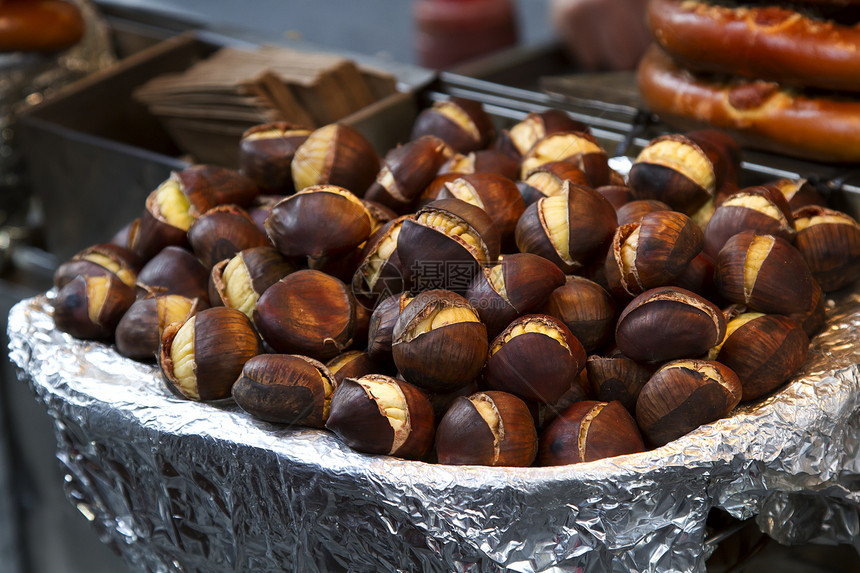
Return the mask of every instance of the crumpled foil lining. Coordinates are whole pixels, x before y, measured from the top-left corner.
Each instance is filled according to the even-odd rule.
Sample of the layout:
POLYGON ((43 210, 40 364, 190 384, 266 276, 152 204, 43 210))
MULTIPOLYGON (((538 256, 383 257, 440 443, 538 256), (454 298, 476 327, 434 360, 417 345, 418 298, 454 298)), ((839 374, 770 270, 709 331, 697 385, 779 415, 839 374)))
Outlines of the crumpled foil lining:
POLYGON ((355 453, 324 431, 285 428, 254 420, 232 404, 202 404, 176 399, 159 381, 155 367, 127 361, 106 345, 75 340, 53 329, 50 293, 16 304, 9 317, 10 356, 56 423, 59 459, 65 468, 67 497, 94 523, 103 538, 138 571, 226 572, 231 571, 578 571, 688 571, 703 572, 712 547, 705 543, 708 510, 721 507, 740 520, 755 517, 760 529, 782 543, 855 543, 860 533, 857 506, 860 501, 860 294, 846 294, 830 306, 826 330, 814 340, 809 361, 786 388, 760 403, 740 408, 733 416, 698 430, 657 450, 574 466, 543 468, 448 467, 355 453))

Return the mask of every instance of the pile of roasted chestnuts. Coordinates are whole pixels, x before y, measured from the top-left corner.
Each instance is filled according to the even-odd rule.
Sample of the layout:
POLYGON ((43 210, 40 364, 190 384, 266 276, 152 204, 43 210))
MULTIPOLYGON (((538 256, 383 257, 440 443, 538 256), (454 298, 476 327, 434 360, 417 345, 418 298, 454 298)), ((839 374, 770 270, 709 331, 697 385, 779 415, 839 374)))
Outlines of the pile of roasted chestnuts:
POLYGON ((148 196, 142 214, 108 242, 85 249, 56 270, 55 327, 78 338, 114 341, 119 354, 137 360, 156 360, 169 390, 193 401, 233 399, 248 414, 273 423, 327 428, 356 451, 450 464, 515 466, 571 464, 656 448, 779 388, 805 361, 811 337, 824 325, 825 293, 851 285, 860 273, 860 226, 848 215, 828 208, 815 188, 805 181, 781 180, 739 189, 740 149, 726 134, 708 130, 658 137, 642 149, 626 177, 610 169, 607 154, 586 126, 550 109, 501 130, 477 102, 452 97, 420 112, 409 139, 381 158, 360 132, 338 123, 312 130, 279 122, 255 127, 241 138, 239 171, 201 164, 175 172, 148 196))

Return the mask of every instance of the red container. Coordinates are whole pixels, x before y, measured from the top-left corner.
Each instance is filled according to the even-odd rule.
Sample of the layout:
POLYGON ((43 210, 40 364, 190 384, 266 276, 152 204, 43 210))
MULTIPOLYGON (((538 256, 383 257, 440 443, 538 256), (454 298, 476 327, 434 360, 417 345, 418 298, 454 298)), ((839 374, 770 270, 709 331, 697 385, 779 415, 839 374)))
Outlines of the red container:
POLYGON ((446 69, 458 64, 516 44, 518 35, 515 11, 512 0, 414 0, 413 13, 416 31, 415 46, 419 64, 432 69, 446 69))

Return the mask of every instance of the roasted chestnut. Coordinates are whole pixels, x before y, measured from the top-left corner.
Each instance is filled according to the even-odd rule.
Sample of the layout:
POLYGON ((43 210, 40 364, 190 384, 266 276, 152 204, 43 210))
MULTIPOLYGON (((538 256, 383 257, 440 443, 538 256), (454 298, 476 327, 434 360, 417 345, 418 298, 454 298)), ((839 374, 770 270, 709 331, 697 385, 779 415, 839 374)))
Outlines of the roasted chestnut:
POLYGON ((486 148, 495 135, 495 131, 491 120, 479 102, 457 97, 453 97, 447 100, 435 102, 432 106, 420 112, 413 125, 410 139, 414 140, 423 136, 432 135, 441 139, 457 153, 466 153, 480 149, 486 148))
POLYGON ((238 406, 253 416, 269 422, 323 428, 328 417, 331 399, 336 382, 330 371, 318 361, 300 355, 264 354, 253 357, 245 363, 239 376, 231 390, 232 396, 238 406))
POLYGON ((245 131, 239 145, 239 163, 242 173, 254 181, 263 193, 289 195, 295 191, 292 177, 291 164, 295 152, 310 134, 312 130, 282 121, 255 126, 245 131))
POLYGON ((444 183, 438 195, 438 199, 456 198, 481 208, 489 215, 494 225, 502 238, 512 234, 520 217, 525 209, 525 204, 517 186, 513 181, 498 174, 486 173, 464 174, 454 180, 444 183))
POLYGON ((178 172, 173 172, 170 177, 159 185, 157 189, 150 193, 146 200, 144 212, 140 218, 140 225, 132 243, 132 250, 146 262, 167 246, 187 246, 187 231, 195 219, 204 212, 215 206, 214 198, 207 192, 197 192, 190 197, 182 184, 178 172))
POLYGON ((713 164, 702 148, 692 140, 681 135, 665 135, 652 140, 639 154, 630 170, 629 184, 638 199, 653 199, 661 201, 690 216, 716 194, 716 177, 713 164))
POLYGON ((516 180, 519 175, 519 161, 500 151, 491 149, 485 149, 471 152, 465 155, 459 153, 454 155, 440 167, 438 174, 453 173, 463 174, 484 173, 490 173, 500 175, 511 180, 516 180))
POLYGON ((795 245, 807 263, 813 276, 825 292, 834 291, 852 284, 860 275, 860 225, 850 216, 841 212, 813 205, 801 208, 794 212, 794 223, 797 228, 797 235, 795 245))
POLYGON ((373 360, 391 360, 394 327, 400 314, 405 307, 413 298, 409 293, 402 293, 397 295, 393 295, 382 300, 374 309, 371 315, 368 330, 368 340, 367 353, 373 360))
POLYGON ((616 209, 616 213, 619 227, 631 223, 638 223, 644 215, 656 211, 672 211, 671 207, 661 201, 653 200, 633 200, 625 203, 616 209))
POLYGON ((641 452, 645 450, 643 440, 635 421, 623 406, 618 402, 581 401, 570 405, 543 433, 540 440, 538 463, 543 466, 555 466, 594 461, 605 458, 641 452))
POLYGON ((602 251, 610 242, 617 225, 615 210, 604 197, 592 189, 565 181, 562 194, 541 199, 527 208, 518 222, 515 233, 516 243, 520 251, 540 255, 554 263, 564 272, 569 274, 582 267, 589 258, 602 251))
POLYGON ((294 186, 297 192, 314 185, 333 185, 347 189, 358 197, 362 197, 375 178, 380 166, 379 156, 368 140, 357 130, 344 124, 334 123, 315 129, 296 150, 291 165, 294 186))
POLYGON ((686 434, 704 424, 711 423, 728 415, 741 400, 742 386, 736 374, 727 366, 718 362, 703 360, 678 360, 666 364, 656 371, 640 392, 636 407, 636 419, 647 441, 654 446, 662 446, 686 434))
POLYGON ((487 388, 509 392, 523 398, 549 404, 557 401, 572 385, 575 379, 585 365, 586 354, 581 344, 561 321, 548 315, 527 315, 517 319, 492 341, 483 375, 487 388))
POLYGON ((401 213, 410 210, 426 187, 432 182, 440 168, 453 155, 453 150, 443 141, 437 137, 428 135, 420 137, 397 147, 387 153, 375 181, 367 191, 366 197, 401 213))
POLYGON ((271 246, 267 235, 261 231, 250 217, 244 210, 232 205, 222 205, 209 210, 194 221, 188 231, 188 239, 193 251, 204 266, 210 270, 215 263, 232 257, 242 250, 257 247, 271 246))
POLYGON ((598 187, 595 189, 610 202, 617 211, 626 204, 634 200, 631 190, 624 184, 612 184, 598 187))
POLYGON ((261 246, 242 250, 230 259, 222 260, 214 265, 210 274, 209 289, 209 298, 213 306, 220 305, 238 309, 250 318, 260 296, 272 285, 296 269, 273 247, 261 246))
MULTIPOLYGON (((258 195, 260 190, 252 180, 236 171, 219 165, 201 164, 191 166, 179 171, 175 172, 175 176, 183 193, 188 197, 192 205, 198 209, 207 202, 212 206, 231 204, 243 207, 249 206, 258 195)), ((209 209, 197 211, 199 215, 209 209)))
POLYGON ((242 371, 243 366, 248 360, 262 352, 259 339, 249 319, 238 310, 222 307, 214 307, 199 312, 182 322, 171 323, 163 330, 159 352, 159 364, 163 378, 171 391, 191 400, 207 401, 229 398, 232 387, 242 371))
POLYGON ((779 236, 789 241, 794 240, 795 228, 790 209, 783 195, 779 191, 761 186, 756 186, 743 189, 725 199, 715 210, 708 222, 704 232, 705 239, 704 252, 714 259, 729 238, 742 231, 753 230, 761 234, 770 234, 779 236))
POLYGON ((420 390, 410 384, 384 375, 370 374, 357 379, 345 378, 337 387, 332 395, 330 413, 325 426, 350 447, 361 452, 376 454, 384 454, 410 459, 420 459, 426 456, 432 446, 435 432, 432 408, 428 399, 420 390))
POLYGON ((612 340, 617 314, 616 304, 611 296, 605 289, 595 282, 580 276, 568 275, 564 284, 557 287, 549 296, 538 312, 556 317, 563 322, 582 345, 587 353, 591 353, 605 345, 612 340))
POLYGON ((573 163, 565 161, 552 161, 533 168, 519 184, 519 189, 527 206, 544 197, 548 197, 563 194, 563 182, 568 180, 577 185, 588 185, 588 180, 584 172, 573 163))
POLYGON ((380 373, 381 367, 374 360, 370 358, 367 352, 355 350, 340 354, 325 364, 336 381, 340 382, 346 378, 359 378, 368 374, 380 373))
POLYGON ((685 270, 688 265, 702 250, 703 236, 701 229, 688 217, 682 213, 674 211, 655 211, 643 215, 639 221, 618 227, 614 235, 611 249, 607 254, 605 270, 606 279, 611 291, 619 296, 639 294, 650 288, 671 284, 685 270))
POLYGON ((587 132, 588 128, 586 124, 573 119, 563 111, 554 109, 548 109, 541 112, 530 112, 525 118, 514 125, 508 130, 502 131, 496 141, 494 147, 519 160, 531 149, 536 142, 551 134, 559 132, 587 132))
POLYGON ((112 337, 119 321, 135 300, 135 291, 119 279, 115 274, 100 276, 86 276, 80 275, 65 284, 59 291, 53 303, 54 309, 53 316, 55 327, 59 330, 80 339, 106 339, 112 337))
POLYGON ((528 406, 516 396, 502 392, 488 391, 457 398, 452 404, 439 424, 436 433, 436 452, 439 463, 457 465, 516 466, 530 466, 537 455, 537 433, 528 406))
POLYGON ((93 276, 105 276, 113 274, 129 287, 134 287, 137 279, 137 274, 140 269, 139 259, 136 254, 125 248, 109 243, 104 243, 91 246, 77 253, 68 261, 60 265, 54 273, 53 280, 55 288, 61 288, 78 275, 93 276))
POLYGON ((563 273, 555 265, 543 258, 529 253, 517 253, 506 256, 496 265, 484 268, 482 273, 477 276, 466 294, 466 298, 477 310, 488 331, 489 337, 494 337, 517 317, 535 310, 549 297, 553 290, 562 285, 565 279, 563 273))
POLYGON ((136 360, 156 360, 159 346, 164 328, 170 323, 183 321, 200 310, 201 301, 178 295, 160 295, 137 300, 129 307, 116 327, 115 338, 116 347, 120 354, 136 360))
POLYGON ((741 314, 729 321, 724 339, 709 352, 709 357, 731 368, 739 378, 743 389, 742 396, 743 401, 755 399, 767 394, 782 385, 805 361, 810 341, 799 323, 785 316, 749 312, 741 314))
POLYGON ((609 184, 610 176, 607 153, 600 145, 595 137, 588 133, 577 131, 569 131, 550 134, 539 140, 524 154, 521 164, 521 176, 524 180, 537 167, 552 161, 564 161, 572 163, 584 173, 589 186, 598 187, 609 184))
POLYGON ((639 393, 654 371, 618 353, 603 357, 595 355, 589 356, 586 362, 586 369, 589 382, 593 389, 597 400, 605 402, 619 401, 633 416, 635 412, 635 408, 639 393))
POLYGON ((809 308, 813 295, 815 282, 801 253, 783 238, 750 230, 736 234, 727 241, 716 259, 715 284, 721 295, 729 302, 746 305, 751 308, 765 313, 788 314, 805 311, 809 308))
POLYGON ((808 205, 814 205, 826 207, 826 201, 811 183, 805 179, 795 179, 783 178, 765 183, 765 186, 775 189, 781 192, 786 199, 791 210, 794 211, 808 205))
POLYGON ((480 208, 457 199, 443 199, 432 202, 418 211, 414 220, 408 219, 403 221, 397 240, 397 251, 406 284, 413 291, 436 289, 442 288, 464 294, 483 265, 492 264, 497 260, 500 248, 500 236, 490 217, 480 208))
POLYGON ((622 312, 617 323, 615 336, 618 349, 626 356, 637 361, 656 362, 702 355, 724 338, 726 327, 724 315, 714 304, 694 293, 677 287, 658 287, 639 294, 622 312))
POLYGON ((406 287, 397 248, 398 239, 404 220, 413 219, 414 215, 406 215, 388 223, 367 242, 362 252, 362 259, 352 278, 352 289, 354 294, 359 301, 372 307, 377 301, 402 291, 406 287))
POLYGON ((405 380, 428 391, 437 392, 447 392, 466 385, 478 376, 487 357, 488 345, 486 328, 480 321, 477 312, 466 299, 452 292, 443 290, 430 290, 417 295, 401 310, 393 331, 392 353, 395 364, 405 380))
POLYGON ((193 254, 186 249, 175 246, 170 246, 165 248, 149 261, 140 271, 137 278, 138 284, 146 291, 158 294, 175 294, 184 296, 188 298, 199 298, 206 302, 207 307, 209 302, 207 283, 209 274, 207 270, 193 254))
POLYGON ((355 195, 344 188, 334 185, 314 185, 284 199, 271 208, 271 212, 264 225, 269 237, 277 249, 286 256, 306 256, 318 258, 340 254, 356 248, 370 237, 373 222, 367 208, 355 195))
POLYGON ((277 352, 302 354, 320 360, 328 360, 343 351, 352 341, 356 325, 355 301, 348 287, 337 279, 318 271, 308 269, 294 272, 272 285, 260 296, 253 314, 253 320, 263 339, 277 352))

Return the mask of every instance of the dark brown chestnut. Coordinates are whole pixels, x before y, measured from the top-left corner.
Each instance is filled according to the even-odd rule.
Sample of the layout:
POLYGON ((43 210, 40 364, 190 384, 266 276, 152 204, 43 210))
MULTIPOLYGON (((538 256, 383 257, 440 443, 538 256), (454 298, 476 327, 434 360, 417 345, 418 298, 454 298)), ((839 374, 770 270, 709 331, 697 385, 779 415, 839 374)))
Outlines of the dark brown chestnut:
POLYGON ((65 284, 59 291, 53 303, 54 308, 53 315, 55 327, 59 330, 80 339, 107 339, 112 337, 119 321, 135 300, 135 291, 119 279, 115 274, 100 276, 86 276, 80 275, 65 284))
POLYGON ((194 253, 207 269, 211 269, 214 264, 220 261, 232 258, 240 251, 248 248, 270 246, 271 244, 266 234, 261 231, 247 213, 242 209, 233 205, 222 205, 211 209, 196 219, 188 231, 188 239, 194 253))
POLYGON ((542 433, 537 463, 542 466, 555 466, 594 461, 610 457, 641 452, 645 450, 642 437, 634 419, 619 402, 582 401, 572 404, 542 433))
POLYGON ((652 446, 662 446, 686 434, 704 424, 711 423, 728 415, 742 399, 742 385, 736 374, 727 366, 718 362, 705 360, 680 360, 667 363, 657 370, 640 392, 636 407, 636 419, 643 434, 652 446))
POLYGON ((722 130, 707 128, 684 133, 684 136, 693 141, 703 150, 713 164, 715 173, 715 187, 719 193, 724 187, 737 185, 741 167, 742 153, 741 147, 733 137, 722 130))
POLYGON ((367 208, 355 195, 344 188, 334 185, 316 185, 307 187, 295 194, 284 199, 273 207, 265 223, 265 227, 269 237, 277 249, 286 256, 306 256, 318 258, 340 254, 354 249, 370 237, 373 222, 367 208))
POLYGON ((713 164, 708 156, 701 147, 689 138, 676 134, 663 136, 652 140, 639 154, 630 170, 629 184, 638 199, 653 199, 661 201, 690 216, 716 194, 716 177, 713 164))
POLYGON ((807 179, 797 179, 783 178, 765 183, 765 186, 775 189, 781 192, 786 199, 791 210, 794 211, 808 205, 815 205, 823 207, 827 206, 825 199, 807 179))
POLYGON ((860 275, 860 226, 850 215, 831 209, 812 205, 801 208, 794 212, 794 223, 797 228, 795 244, 807 263, 813 276, 825 292, 834 291, 852 284, 860 275))
POLYGON ((520 217, 525 209, 525 204, 517 186, 512 180, 497 174, 487 173, 462 174, 456 179, 444 183, 438 195, 438 199, 456 198, 481 208, 489 215, 500 236, 504 238, 513 233, 520 217))
POLYGON ((654 200, 634 200, 627 202, 621 206, 616 208, 616 213, 619 226, 631 223, 638 223, 644 215, 656 211, 671 211, 672 209, 665 202, 654 200))
POLYGON ((137 274, 140 269, 140 261, 136 254, 125 248, 109 243, 103 243, 90 246, 77 253, 68 261, 60 265, 54 273, 53 280, 55 288, 61 288, 78 275, 93 276, 105 276, 113 274, 129 287, 134 287, 137 279, 137 274))
POLYGON ((357 379, 345 378, 337 387, 332 396, 330 413, 325 426, 350 447, 361 452, 376 454, 383 454, 410 459, 421 459, 427 455, 433 444, 435 430, 432 407, 427 397, 415 386, 384 375, 370 374, 357 379))
POLYGON ((463 174, 482 173, 491 173, 499 175, 511 180, 516 180, 519 175, 519 161, 500 151, 491 149, 485 149, 463 154, 455 154, 439 168, 438 174, 453 173, 463 174))
POLYGON ((180 182, 177 172, 173 172, 167 180, 161 183, 157 189, 150 193, 145 202, 145 208, 140 218, 140 224, 132 244, 132 250, 140 256, 146 262, 168 246, 187 246, 187 231, 195 219, 204 212, 215 206, 214 200, 209 193, 199 192, 189 197, 180 182))
POLYGON ((396 147, 387 153, 375 181, 367 191, 366 198, 377 202, 390 208, 399 213, 404 213, 413 207, 421 194, 433 180, 440 168, 453 155, 453 150, 443 141, 436 136, 423 136, 396 147))
POLYGON ((447 100, 434 102, 432 106, 420 112, 413 125, 410 139, 414 140, 420 137, 430 135, 438 137, 459 154, 486 148, 495 135, 495 131, 492 121, 479 102, 459 97, 453 97, 447 100))
POLYGON ((537 434, 529 408, 522 400, 508 393, 493 391, 488 391, 457 398, 452 404, 439 424, 436 434, 436 452, 439 463, 454 465, 472 465, 525 467, 531 465, 537 454, 537 434))
POLYGON ((442 288, 464 294, 483 265, 492 264, 497 260, 500 249, 500 236, 488 214, 480 208, 457 199, 441 199, 428 204, 417 212, 414 220, 408 219, 403 221, 397 241, 397 251, 406 284, 413 291, 436 289, 442 288))
POLYGON ((785 316, 749 312, 738 315, 728 322, 726 335, 720 343, 709 352, 709 357, 731 368, 739 378, 743 389, 742 400, 746 401, 758 398, 773 391, 784 383, 805 361, 809 346, 809 339, 799 323, 785 316))
POLYGON ((573 163, 566 161, 551 161, 533 168, 518 185, 526 205, 529 205, 544 197, 548 197, 563 194, 563 182, 568 180, 577 185, 588 185, 588 180, 584 172, 573 163))
POLYGON ((466 385, 478 376, 487 357, 488 345, 486 327, 481 323, 476 310, 462 297, 452 292, 443 290, 430 290, 417 295, 401 310, 393 331, 392 353, 395 364, 405 380, 428 391, 437 392, 447 392, 466 385))
POLYGON ((612 297, 605 289, 595 282, 580 276, 568 275, 564 283, 556 288, 537 312, 556 317, 564 323, 583 346, 587 353, 591 353, 604 346, 612 340, 617 314, 617 307, 612 297))
POLYGON ((295 191, 292 176, 291 163, 297 149, 310 136, 311 130, 285 121, 279 121, 255 126, 245 131, 239 143, 239 164, 241 172, 252 180, 263 193, 289 195, 295 191))
POLYGON ((826 319, 827 299, 816 280, 814 285, 812 298, 808 307, 805 311, 789 314, 788 316, 799 323, 809 338, 811 338, 817 334, 824 325, 826 319))
POLYGON ((541 199, 527 208, 518 222, 515 233, 516 243, 520 251, 539 255, 553 262, 565 273, 569 274, 582 267, 590 258, 603 251, 610 242, 617 226, 615 211, 611 204, 601 195, 591 188, 564 181, 562 194, 541 199))
POLYGON ((610 202, 617 211, 627 203, 634 200, 631 189, 625 184, 612 184, 598 187, 595 189, 610 202))
POLYGON ((348 287, 337 279, 318 271, 308 269, 297 271, 288 275, 268 288, 260 297, 253 313, 253 320, 263 339, 277 352, 302 354, 318 360, 328 360, 343 351, 352 341, 356 325, 355 301, 348 287))
POLYGON ((296 270, 277 250, 269 246, 261 246, 242 250, 230 259, 223 260, 215 264, 212 269, 209 282, 209 296, 212 306, 221 305, 238 309, 251 319, 259 298, 269 287, 288 274, 296 270))
POLYGON ((386 361, 391 360, 392 354, 393 333, 394 327, 400 314, 405 307, 413 298, 409 293, 401 293, 383 299, 373 310, 370 319, 368 330, 368 340, 367 353, 373 359, 379 361, 386 361))
POLYGON ((694 293, 677 287, 658 287, 647 291, 634 298, 622 312, 616 326, 616 344, 622 353, 635 361, 656 362, 703 355, 725 336, 726 326, 724 315, 714 304, 694 293))
POLYGON ((586 369, 589 382, 593 389, 597 400, 605 402, 618 401, 634 416, 635 408, 640 391, 654 372, 619 353, 615 353, 604 357, 595 355, 589 356, 586 362, 586 369))
POLYGON ((353 293, 359 301, 372 307, 377 301, 402 291, 406 286, 397 249, 398 238, 404 221, 415 218, 413 215, 406 215, 388 223, 368 241, 362 251, 362 260, 354 274, 351 282, 353 293))
POLYGON ((207 286, 209 272, 189 250, 175 246, 170 246, 165 248, 143 266, 137 277, 138 285, 148 292, 163 294, 176 294, 191 298, 199 298, 209 304, 208 290, 207 286))
POLYGON ((369 357, 368 353, 363 351, 354 350, 342 353, 330 360, 326 365, 334 378, 338 383, 347 378, 359 378, 368 374, 377 374, 381 373, 381 366, 375 361, 369 357))
POLYGON ((170 323, 183 321, 202 309, 200 300, 177 295, 160 295, 137 300, 131 305, 117 325, 115 333, 115 344, 120 354, 135 360, 156 360, 159 346, 164 328, 170 323))
POLYGON ((110 243, 131 251, 136 241, 140 226, 140 217, 137 217, 117 231, 110 240, 110 243))
POLYGON ((159 364, 162 375, 170 390, 188 399, 203 401, 224 399, 230 397, 231 389, 242 371, 243 366, 248 360, 262 352, 262 347, 253 326, 248 318, 238 310, 222 307, 213 307, 199 312, 183 321, 169 324, 163 331, 159 351, 159 364))
POLYGON ((488 331, 488 336, 495 337, 517 317, 533 311, 546 301, 554 289, 564 284, 565 277, 557 267, 544 258, 528 253, 517 253, 510 255, 505 255, 499 263, 493 266, 484 268, 482 273, 477 276, 466 294, 466 298, 477 310, 488 331))
POLYGON ((577 376, 585 365, 586 353, 581 344, 561 321, 551 316, 533 314, 518 318, 492 341, 483 374, 487 388, 509 392, 523 398, 549 404, 555 402, 570 388, 577 376))
POLYGON ((550 134, 539 140, 524 154, 521 164, 521 176, 523 180, 537 167, 552 161, 564 161, 572 163, 584 173, 589 186, 598 187, 609 184, 610 180, 610 173, 607 154, 593 135, 579 131, 569 131, 550 134))
POLYGON ((589 131, 587 125, 572 118, 563 111, 555 109, 548 109, 541 112, 530 112, 525 118, 514 125, 508 130, 502 131, 496 141, 494 147, 519 160, 531 149, 536 142, 553 133, 574 131, 585 132, 589 131))
POLYGON ((231 394, 237 405, 252 416, 268 422, 323 428, 328 417, 332 394, 337 383, 329 370, 321 363, 305 356, 277 354, 263 354, 254 357, 245 362, 240 375, 232 387, 231 394))
POLYGON ((639 221, 618 227, 614 235, 611 249, 607 254, 605 270, 606 279, 611 291, 619 296, 639 294, 650 288, 671 284, 686 268, 691 261, 701 252, 703 244, 703 232, 689 217, 677 211, 655 211, 643 215, 639 221))
POLYGON ((783 238, 750 230, 739 233, 730 238, 720 251, 716 260, 715 283, 720 294, 729 302, 741 304, 765 313, 788 314, 807 310, 812 300, 815 282, 801 253, 783 238))
MULTIPOLYGON (((198 209, 208 201, 213 206, 231 204, 244 208, 252 203, 259 193, 259 189, 252 180, 236 171, 219 165, 197 164, 175 172, 175 176, 183 193, 188 197, 192 205, 198 209)), ((202 213, 209 209, 199 210, 198 214, 202 213)))
POLYGON ((347 189, 360 198, 373 182, 380 167, 380 158, 366 137, 357 130, 345 124, 333 123, 314 130, 298 148, 295 153, 291 165, 294 186, 297 192, 314 185, 333 185, 347 189))
POLYGON ((704 252, 714 259, 729 238, 742 231, 753 230, 761 234, 770 234, 779 236, 789 241, 794 240, 795 228, 790 209, 783 195, 779 191, 763 186, 756 186, 743 189, 726 198, 715 210, 708 222, 704 232, 705 239, 704 252))

